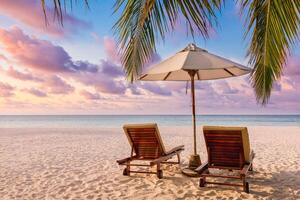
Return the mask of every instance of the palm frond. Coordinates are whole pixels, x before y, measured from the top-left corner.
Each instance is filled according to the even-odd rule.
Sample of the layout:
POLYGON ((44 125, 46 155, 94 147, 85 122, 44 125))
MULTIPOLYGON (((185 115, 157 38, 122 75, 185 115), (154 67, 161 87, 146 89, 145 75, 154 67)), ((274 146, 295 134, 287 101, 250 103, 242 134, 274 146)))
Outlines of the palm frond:
MULTIPOLYGON (((54 19, 57 19, 63 26, 63 16, 64 14, 63 9, 65 12, 68 6, 72 9, 73 5, 73 2, 77 3, 79 1, 77 0, 52 0, 52 5, 54 9, 54 19)), ((46 8, 46 4, 45 0, 40 0, 41 2, 44 15, 46 24, 48 24, 46 8)), ((88 8, 89 10, 89 0, 80 0, 83 1, 87 9, 88 8)))
POLYGON ((270 97, 272 88, 275 81, 281 77, 282 71, 292 47, 299 38, 300 6, 300 1, 288 0, 241 0, 241 7, 242 11, 247 11, 246 21, 247 27, 246 35, 251 35, 251 42, 247 54, 249 57, 249 63, 255 67, 251 75, 251 83, 255 90, 257 101, 263 104, 267 103, 270 97))
POLYGON ((144 65, 156 51, 156 41, 160 39, 164 40, 166 32, 173 30, 180 15, 182 15, 188 25, 190 32, 193 36, 196 30, 206 38, 208 37, 208 28, 215 20, 215 11, 220 8, 222 0, 116 0, 115 7, 115 12, 122 11, 121 16, 115 24, 114 29, 117 35, 121 54, 122 56, 122 63, 125 69, 127 77, 131 82, 136 79, 140 73, 144 65))

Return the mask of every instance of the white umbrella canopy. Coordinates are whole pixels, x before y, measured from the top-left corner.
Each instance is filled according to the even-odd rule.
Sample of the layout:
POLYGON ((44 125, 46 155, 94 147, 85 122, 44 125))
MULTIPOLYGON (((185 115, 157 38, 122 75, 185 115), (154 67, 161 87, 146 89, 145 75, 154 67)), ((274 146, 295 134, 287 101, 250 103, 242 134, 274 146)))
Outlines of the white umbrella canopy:
POLYGON ((139 78, 139 80, 146 81, 191 81, 192 109, 193 134, 194 140, 194 154, 190 157, 189 168, 194 169, 198 167, 201 163, 200 157, 197 153, 196 142, 196 123, 195 100, 195 89, 194 80, 211 80, 239 76, 249 73, 251 69, 222 57, 212 54, 205 50, 198 47, 194 44, 189 44, 186 48, 167 59, 149 68, 149 70, 139 78))
POLYGON ((188 73, 188 71, 194 70, 197 71, 195 75, 195 80, 211 80, 237 76, 243 75, 249 73, 250 69, 242 65, 216 55, 212 54, 205 50, 198 47, 194 44, 189 44, 186 48, 167 59, 151 67, 145 74, 141 76, 139 80, 152 81, 187 81, 192 79, 188 73))

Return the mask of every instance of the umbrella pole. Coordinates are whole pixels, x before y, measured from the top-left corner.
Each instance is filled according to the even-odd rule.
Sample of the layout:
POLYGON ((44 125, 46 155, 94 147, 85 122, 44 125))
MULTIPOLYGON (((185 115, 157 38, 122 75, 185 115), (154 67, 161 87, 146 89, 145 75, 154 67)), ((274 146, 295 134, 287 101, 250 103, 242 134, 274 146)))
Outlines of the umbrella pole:
POLYGON ((195 102, 195 93, 194 80, 194 76, 191 76, 191 91, 192 107, 192 117, 193 127, 193 131, 194 147, 194 155, 198 154, 197 153, 196 136, 196 119, 195 102))
POLYGON ((196 128, 196 119, 195 102, 195 87, 194 78, 197 71, 193 70, 188 71, 189 74, 191 79, 191 90, 192 108, 192 115, 193 131, 194 149, 194 154, 190 156, 189 164, 189 168, 192 169, 196 168, 201 165, 201 162, 200 157, 197 153, 197 145, 196 128))

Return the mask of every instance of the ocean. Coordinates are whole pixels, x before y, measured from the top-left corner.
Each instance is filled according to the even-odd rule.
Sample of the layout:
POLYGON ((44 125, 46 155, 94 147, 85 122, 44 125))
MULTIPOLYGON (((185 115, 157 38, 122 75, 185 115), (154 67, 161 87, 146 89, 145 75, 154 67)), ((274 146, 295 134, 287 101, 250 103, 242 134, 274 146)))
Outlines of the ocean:
MULTIPOLYGON (((73 128, 90 128, 88 127, 99 128, 122 127, 123 124, 130 123, 156 123, 160 126, 191 126, 191 115, 2 115, 0 118, 0 128, 73 128)), ((204 125, 249 126, 300 126, 300 115, 197 115, 197 125, 204 125)))

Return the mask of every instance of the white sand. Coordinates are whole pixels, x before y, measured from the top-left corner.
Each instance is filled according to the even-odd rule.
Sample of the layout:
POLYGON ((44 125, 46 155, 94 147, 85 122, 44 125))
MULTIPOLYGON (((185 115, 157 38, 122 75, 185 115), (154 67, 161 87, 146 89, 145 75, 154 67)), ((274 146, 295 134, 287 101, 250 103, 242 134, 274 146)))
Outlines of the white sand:
MULTIPOLYGON (((300 127, 249 127, 251 145, 256 153, 254 168, 255 172, 249 176, 250 188, 250 194, 243 193, 240 188, 235 188, 223 186, 211 186, 204 188, 198 188, 199 178, 189 178, 182 175, 177 166, 164 166, 164 179, 159 180, 155 175, 134 174, 130 177, 122 176, 122 168, 116 164, 115 160, 128 156, 130 152, 128 143, 120 128, 114 129, 0 129, 0 199, 139 199, 300 199, 300 127)), ((182 156, 185 163, 187 162, 187 157, 192 150, 192 140, 190 127, 183 127, 169 128, 163 127, 161 132, 167 147, 182 144, 187 147, 182 156)), ((203 161, 207 158, 201 136, 198 140, 198 148, 203 161)))

